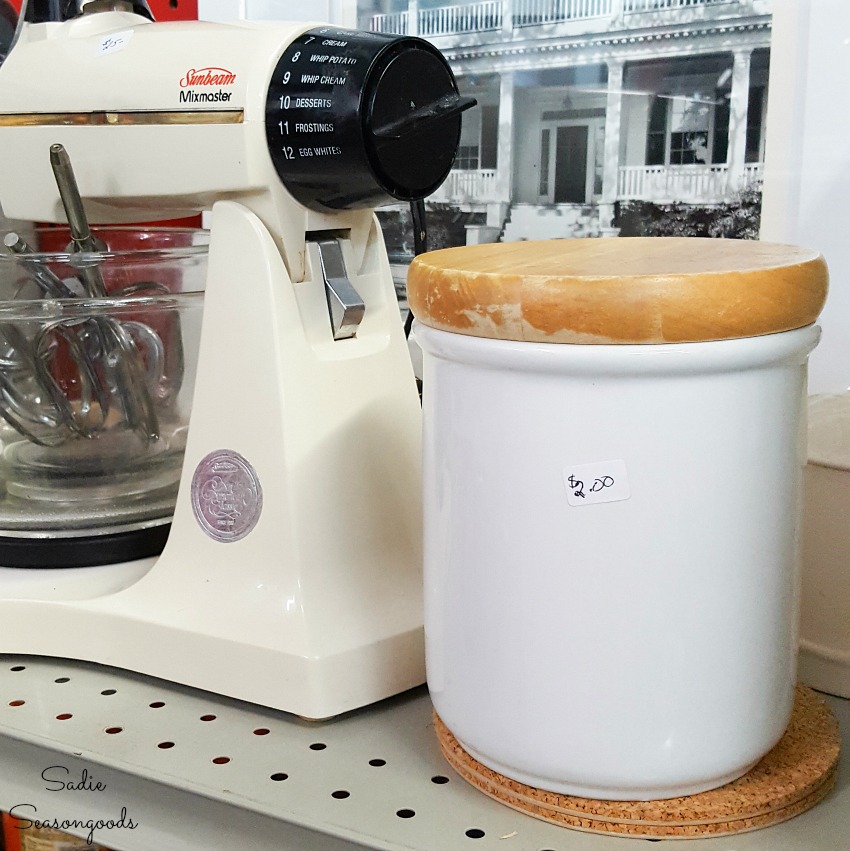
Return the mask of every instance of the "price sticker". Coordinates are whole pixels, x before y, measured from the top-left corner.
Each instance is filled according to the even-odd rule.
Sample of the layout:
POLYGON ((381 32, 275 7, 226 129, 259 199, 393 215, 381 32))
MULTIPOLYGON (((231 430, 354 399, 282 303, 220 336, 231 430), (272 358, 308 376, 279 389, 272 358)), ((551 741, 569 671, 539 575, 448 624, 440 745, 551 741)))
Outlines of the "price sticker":
POLYGON ((625 462, 622 459, 571 466, 564 469, 563 474, 567 492, 568 503, 572 506, 578 506, 626 500, 631 496, 625 462))
POLYGON ((114 33, 101 37, 97 45, 96 51, 96 55, 105 55, 121 51, 126 47, 133 34, 132 30, 122 32, 114 33))

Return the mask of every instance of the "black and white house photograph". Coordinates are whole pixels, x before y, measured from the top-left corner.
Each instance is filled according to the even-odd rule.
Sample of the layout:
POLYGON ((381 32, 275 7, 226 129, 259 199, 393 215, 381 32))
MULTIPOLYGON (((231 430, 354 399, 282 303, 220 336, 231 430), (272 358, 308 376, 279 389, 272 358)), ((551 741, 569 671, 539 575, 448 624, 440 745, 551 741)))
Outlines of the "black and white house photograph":
MULTIPOLYGON (((360 0, 357 25, 364 30, 420 36, 438 47, 449 61, 462 95, 475 97, 478 106, 464 115, 460 148, 448 180, 427 200, 431 247, 534 239, 662 235, 758 238, 770 55, 772 0, 484 0, 448 5, 436 0, 360 0)), ((407 211, 380 212, 391 251, 404 256, 412 245, 407 211)))

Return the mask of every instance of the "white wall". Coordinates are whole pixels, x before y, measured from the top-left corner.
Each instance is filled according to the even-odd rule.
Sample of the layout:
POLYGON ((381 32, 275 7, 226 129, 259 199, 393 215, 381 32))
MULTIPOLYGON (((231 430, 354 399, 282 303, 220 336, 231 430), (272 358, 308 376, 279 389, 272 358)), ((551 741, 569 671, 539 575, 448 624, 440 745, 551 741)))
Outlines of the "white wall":
POLYGON ((842 392, 850 386, 850 141, 850 4, 845 0, 775 0, 765 163, 764 200, 761 236, 763 240, 794 243, 820 250, 830 267, 830 293, 820 321, 824 338, 810 359, 810 393, 842 392))
POLYGON ((243 19, 250 20, 307 21, 327 22, 350 28, 356 27, 356 0, 275 0, 198 0, 198 17, 202 20, 223 21, 243 19))

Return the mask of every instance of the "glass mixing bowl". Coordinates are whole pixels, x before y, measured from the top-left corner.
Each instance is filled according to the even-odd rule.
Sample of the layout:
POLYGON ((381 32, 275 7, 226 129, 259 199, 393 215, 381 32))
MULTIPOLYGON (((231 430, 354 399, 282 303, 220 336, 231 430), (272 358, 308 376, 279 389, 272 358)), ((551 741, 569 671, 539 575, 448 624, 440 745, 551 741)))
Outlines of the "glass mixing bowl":
POLYGON ((102 251, 74 253, 66 229, 48 228, 25 234, 5 232, 0 254, 0 565, 45 567, 111 563, 154 554, 165 544, 181 471, 197 362, 209 236, 200 230, 169 228, 112 228, 93 231, 102 251))

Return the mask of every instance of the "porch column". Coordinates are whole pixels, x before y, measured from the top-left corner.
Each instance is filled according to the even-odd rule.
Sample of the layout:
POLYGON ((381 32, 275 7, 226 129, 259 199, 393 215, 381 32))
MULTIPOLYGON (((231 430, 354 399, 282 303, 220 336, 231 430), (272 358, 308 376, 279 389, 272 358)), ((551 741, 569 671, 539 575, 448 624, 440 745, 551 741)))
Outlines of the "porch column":
POLYGON ((513 0, 502 0, 501 5, 501 30, 503 35, 510 36, 513 30, 513 0))
POLYGON ((612 205, 617 200, 619 168, 623 93, 624 59, 611 59, 607 61, 608 69, 607 96, 605 128, 602 203, 612 205))
POLYGON ((503 72, 500 76, 500 93, 498 123, 496 190, 498 200, 503 203, 510 203, 513 171, 513 135, 514 113, 514 72, 503 72))
POLYGON ((730 107, 728 157, 728 192, 735 192, 743 184, 746 150, 746 138, 750 81, 751 50, 734 51, 730 107))
POLYGON ((611 0, 611 21, 614 29, 624 26, 625 0, 611 0))
POLYGON ((419 0, 408 0, 408 11, 407 34, 409 36, 418 36, 419 32, 418 22, 419 8, 419 0))

